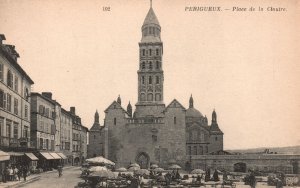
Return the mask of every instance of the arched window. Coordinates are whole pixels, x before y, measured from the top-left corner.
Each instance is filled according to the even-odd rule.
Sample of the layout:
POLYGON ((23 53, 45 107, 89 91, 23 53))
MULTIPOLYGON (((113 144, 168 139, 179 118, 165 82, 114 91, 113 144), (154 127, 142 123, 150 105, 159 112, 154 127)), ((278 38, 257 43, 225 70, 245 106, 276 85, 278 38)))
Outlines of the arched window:
POLYGON ((149 49, 149 56, 152 56, 152 49, 149 49))
POLYGON ((160 55, 159 54, 159 49, 156 49, 156 56, 160 55))
POLYGON ((159 84, 160 80, 159 82, 159 76, 156 76, 156 84, 159 84))
POLYGON ((142 84, 145 84, 145 78, 146 77, 142 76, 142 84))
POLYGON ((208 146, 206 146, 206 153, 208 153, 208 146))
POLYGON ((152 69, 152 62, 150 60, 149 65, 149 69, 152 69))
POLYGON ((157 101, 161 101, 161 95, 158 93, 156 93, 155 96, 155 100, 157 101))
POLYGON ((141 97, 140 95, 141 99, 141 101, 145 101, 145 94, 143 93, 141 93, 141 97))
POLYGON ((149 84, 152 84, 152 76, 149 76, 149 84))
POLYGON ((153 95, 154 94, 150 93, 147 95, 147 100, 149 101, 153 101, 153 95))
POLYGON ((145 56, 145 49, 142 50, 142 55, 145 56))
POLYGON ((145 62, 142 62, 142 69, 145 69, 145 62))
POLYGON ((118 124, 117 123, 117 121, 115 117, 114 119, 114 125, 118 124))
POLYGON ((177 120, 175 116, 174 119, 174 124, 178 123, 176 122, 177 120))
POLYGON ((156 61, 156 69, 159 69, 160 68, 159 61, 156 61))

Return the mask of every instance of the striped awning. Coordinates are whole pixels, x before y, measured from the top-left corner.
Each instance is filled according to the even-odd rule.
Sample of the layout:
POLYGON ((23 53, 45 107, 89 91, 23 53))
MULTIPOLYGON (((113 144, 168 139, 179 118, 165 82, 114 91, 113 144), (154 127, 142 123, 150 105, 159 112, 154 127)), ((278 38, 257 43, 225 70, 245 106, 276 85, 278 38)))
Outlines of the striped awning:
POLYGON ((50 151, 50 155, 55 159, 62 159, 57 153, 51 152, 50 151))
POLYGON ((25 153, 26 156, 30 158, 30 159, 34 161, 39 159, 32 153, 25 153))
POLYGON ((62 153, 56 153, 63 159, 67 159, 67 157, 62 153))
POLYGON ((49 160, 53 160, 56 158, 52 157, 53 156, 48 153, 48 152, 40 152, 40 153, 45 159, 49 160))
POLYGON ((5 161, 10 160, 10 155, 7 153, 0 150, 0 161, 5 161))

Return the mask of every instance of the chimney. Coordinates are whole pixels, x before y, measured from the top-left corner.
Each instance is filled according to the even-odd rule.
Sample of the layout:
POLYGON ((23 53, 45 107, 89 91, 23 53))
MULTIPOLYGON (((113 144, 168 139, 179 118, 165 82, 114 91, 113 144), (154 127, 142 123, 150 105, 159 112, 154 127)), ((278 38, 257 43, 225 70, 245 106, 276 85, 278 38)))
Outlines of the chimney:
POLYGON ((52 93, 50 92, 42 92, 42 96, 46 97, 47 98, 52 100, 52 93))
POLYGON ((15 46, 13 45, 5 45, 7 48, 7 50, 11 57, 16 61, 18 60, 16 59, 20 57, 16 50, 15 51, 15 46))
POLYGON ((70 107, 70 110, 71 114, 75 115, 75 107, 70 107))
POLYGON ((5 35, 4 34, 0 34, 0 45, 2 45, 4 40, 6 40, 5 35))

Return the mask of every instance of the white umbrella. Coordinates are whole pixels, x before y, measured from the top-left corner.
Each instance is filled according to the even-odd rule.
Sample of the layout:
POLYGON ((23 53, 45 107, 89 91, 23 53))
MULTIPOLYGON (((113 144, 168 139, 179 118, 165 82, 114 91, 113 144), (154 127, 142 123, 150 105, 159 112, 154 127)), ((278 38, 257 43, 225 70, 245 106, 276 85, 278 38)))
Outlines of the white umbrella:
POLYGON ((195 169, 190 173, 193 174, 204 174, 206 172, 201 169, 195 169))
POLYGON ((140 165, 136 163, 132 163, 134 164, 130 164, 129 167, 139 167, 140 169, 140 165))
POLYGON ((140 169, 140 167, 136 167, 132 166, 134 167, 128 167, 130 168, 127 170, 132 172, 140 169))
POLYGON ((94 166, 90 168, 89 171, 91 172, 95 172, 99 171, 108 170, 106 167, 100 166, 94 166))
POLYGON ((126 172, 128 170, 126 168, 122 167, 115 170, 117 172, 126 172))
POLYGON ((114 166, 115 164, 115 163, 101 156, 97 157, 91 158, 90 159, 86 159, 86 162, 96 164, 106 165, 110 165, 114 166))
POLYGON ((172 165, 168 168, 171 169, 181 169, 181 167, 179 165, 175 164, 172 165))
POLYGON ((162 168, 156 168, 152 170, 155 172, 163 172, 165 170, 162 168))

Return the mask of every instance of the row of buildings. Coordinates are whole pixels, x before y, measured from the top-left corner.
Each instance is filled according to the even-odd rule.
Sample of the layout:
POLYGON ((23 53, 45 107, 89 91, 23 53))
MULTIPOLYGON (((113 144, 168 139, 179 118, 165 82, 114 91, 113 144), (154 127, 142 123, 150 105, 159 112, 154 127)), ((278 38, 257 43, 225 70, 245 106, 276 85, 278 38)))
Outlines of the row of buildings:
POLYGON ((19 55, 15 49, 15 46, 3 43, 5 37, 2 33, 0 36, 0 149, 9 155, 10 160, 5 160, 4 154, 0 154, 0 170, 2 171, 8 163, 17 165, 26 161, 26 155, 29 160, 28 165, 44 167, 53 163, 47 163, 46 160, 57 160, 66 164, 79 164, 87 155, 87 135, 88 129, 82 125, 80 117, 76 114, 75 107, 70 107, 70 110, 64 109, 61 104, 52 98, 52 92, 47 92, 39 93, 31 92, 31 88, 34 83, 30 77, 22 68, 18 62, 19 55), (32 160, 37 162, 30 162, 32 160))

